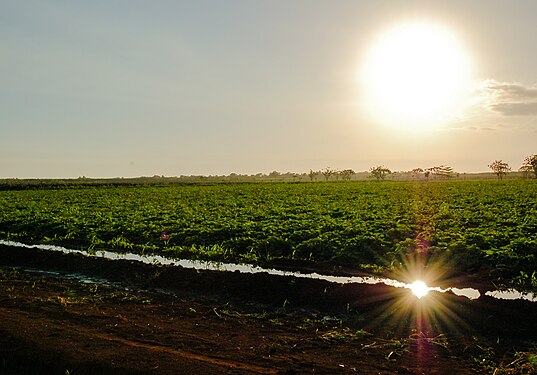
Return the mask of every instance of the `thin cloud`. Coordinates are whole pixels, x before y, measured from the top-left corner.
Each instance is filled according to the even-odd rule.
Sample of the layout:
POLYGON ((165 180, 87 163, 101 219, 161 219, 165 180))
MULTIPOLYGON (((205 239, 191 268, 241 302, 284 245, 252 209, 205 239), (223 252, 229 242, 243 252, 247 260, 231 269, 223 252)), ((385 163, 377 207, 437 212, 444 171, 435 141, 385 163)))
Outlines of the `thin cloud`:
POLYGON ((533 86, 526 86, 520 83, 498 82, 491 80, 487 80, 484 86, 483 93, 488 100, 487 106, 490 111, 503 116, 537 116, 537 87, 533 86))
POLYGON ((496 94, 508 100, 516 100, 533 99, 537 99, 537 87, 526 87, 521 84, 517 83, 501 83, 491 82, 488 87, 489 90, 496 92, 496 94))
POLYGON ((501 103, 489 105, 491 110, 505 116, 537 116, 537 102, 530 102, 514 103, 501 103))

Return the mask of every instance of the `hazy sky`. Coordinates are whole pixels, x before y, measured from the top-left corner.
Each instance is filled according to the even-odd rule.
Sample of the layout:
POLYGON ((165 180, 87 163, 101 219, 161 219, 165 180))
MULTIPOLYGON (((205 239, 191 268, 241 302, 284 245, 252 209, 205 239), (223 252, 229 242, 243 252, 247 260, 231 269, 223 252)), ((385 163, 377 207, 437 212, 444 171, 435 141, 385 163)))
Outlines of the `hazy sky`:
POLYGON ((537 0, 500 1, 316 1, 312 0, 176 1, 98 1, 0 0, 0 177, 96 177, 248 173, 279 171, 305 172, 326 167, 363 171, 382 163, 394 171, 445 164, 460 172, 485 171, 493 160, 502 159, 518 170, 525 156, 537 153, 537 52, 537 0), (418 19, 437 24, 453 33, 472 63, 472 87, 468 87, 469 99, 449 121, 418 129, 393 119, 389 126, 368 114, 366 95, 359 74, 376 40, 394 25, 418 19))

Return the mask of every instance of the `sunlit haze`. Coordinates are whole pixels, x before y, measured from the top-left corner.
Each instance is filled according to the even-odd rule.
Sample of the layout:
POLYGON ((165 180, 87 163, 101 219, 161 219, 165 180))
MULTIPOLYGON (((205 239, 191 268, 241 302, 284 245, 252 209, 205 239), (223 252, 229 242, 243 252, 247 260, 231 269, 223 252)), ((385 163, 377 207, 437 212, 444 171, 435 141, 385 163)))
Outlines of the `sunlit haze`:
POLYGON ((537 133, 537 51, 535 47, 537 2, 530 0, 512 2, 495 0, 455 1, 262 1, 116 1, 112 2, 30 0, 0 2, 0 177, 112 177, 251 174, 275 171, 300 173, 327 168, 366 171, 381 164, 395 172, 446 164, 458 172, 483 172, 492 161, 502 159, 517 171, 526 156, 536 153, 537 133))

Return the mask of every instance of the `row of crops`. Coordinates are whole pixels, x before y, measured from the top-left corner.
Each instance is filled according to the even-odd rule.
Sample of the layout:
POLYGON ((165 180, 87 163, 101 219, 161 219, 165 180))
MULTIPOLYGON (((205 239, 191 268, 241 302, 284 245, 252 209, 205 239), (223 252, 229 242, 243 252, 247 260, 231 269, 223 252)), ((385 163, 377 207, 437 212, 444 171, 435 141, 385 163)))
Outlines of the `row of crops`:
POLYGON ((163 253, 169 256, 255 263, 281 258, 348 263, 365 267, 389 267, 400 259, 417 252, 442 256, 453 261, 463 270, 474 271, 481 267, 504 270, 510 274, 531 275, 537 268, 537 182, 530 180, 501 181, 384 182, 272 183, 115 187, 89 187, 65 189, 0 190, 0 239, 9 239, 29 243, 48 243, 97 251, 101 249, 147 253, 163 253))

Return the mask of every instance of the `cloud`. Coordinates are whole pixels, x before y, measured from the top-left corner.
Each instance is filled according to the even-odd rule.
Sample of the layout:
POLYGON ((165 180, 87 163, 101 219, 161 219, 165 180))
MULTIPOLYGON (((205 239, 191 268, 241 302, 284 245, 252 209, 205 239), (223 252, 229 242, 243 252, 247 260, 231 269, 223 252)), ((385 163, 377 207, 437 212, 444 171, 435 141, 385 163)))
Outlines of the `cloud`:
POLYGON ((469 125, 468 126, 452 127, 449 129, 454 130, 474 131, 479 132, 477 131, 493 132, 498 130, 498 129, 491 127, 481 127, 469 125))
POLYGON ((537 116, 537 102, 522 102, 518 103, 514 102, 509 102, 507 103, 503 103, 491 104, 490 107, 491 110, 505 116, 537 116))
POLYGON ((482 95, 487 98, 487 106, 490 111, 503 116, 537 116, 537 87, 533 86, 526 86, 520 83, 506 82, 499 82, 492 80, 486 80, 482 87, 482 95))
POLYGON ((526 87, 519 83, 498 83, 493 81, 489 81, 488 89, 496 92, 500 96, 509 100, 537 99, 537 87, 526 87))

